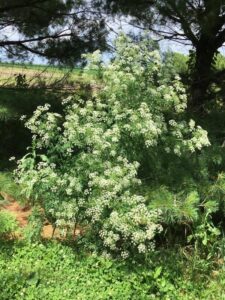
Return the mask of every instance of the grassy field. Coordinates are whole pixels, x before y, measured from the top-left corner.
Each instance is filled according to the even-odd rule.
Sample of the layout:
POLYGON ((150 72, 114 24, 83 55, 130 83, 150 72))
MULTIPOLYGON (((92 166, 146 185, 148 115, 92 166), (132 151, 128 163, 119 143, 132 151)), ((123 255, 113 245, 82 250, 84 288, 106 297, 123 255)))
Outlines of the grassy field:
POLYGON ((25 86, 23 87, 32 86, 50 86, 62 82, 62 85, 67 86, 72 86, 78 82, 87 82, 95 75, 95 71, 87 71, 81 68, 63 68, 54 66, 42 65, 22 64, 4 63, 0 63, 0 86, 25 86))

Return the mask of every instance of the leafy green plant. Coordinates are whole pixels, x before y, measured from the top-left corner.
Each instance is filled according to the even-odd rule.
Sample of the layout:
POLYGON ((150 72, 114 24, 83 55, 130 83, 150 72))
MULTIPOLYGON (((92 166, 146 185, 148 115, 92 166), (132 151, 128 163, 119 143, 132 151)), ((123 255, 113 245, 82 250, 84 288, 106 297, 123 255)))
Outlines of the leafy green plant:
POLYGON ((158 294, 162 296, 169 291, 175 290, 168 277, 160 267, 154 267, 149 270, 146 267, 144 270, 136 265, 126 265, 122 262, 118 262, 100 257, 95 256, 79 255, 73 252, 71 248, 54 243, 44 245, 42 244, 33 244, 28 246, 20 245, 14 245, 13 249, 14 255, 6 259, 5 255, 10 250, 1 246, 0 261, 0 279, 1 300, 12 299, 34 299, 36 300, 46 298, 54 300, 62 298, 66 300, 73 299, 91 299, 94 297, 97 299, 134 299, 153 299, 158 294))
POLYGON ((23 230, 23 236, 27 242, 31 243, 34 242, 40 241, 41 237, 41 233, 43 228, 44 222, 44 216, 42 212, 41 211, 40 207, 33 207, 32 210, 31 214, 28 219, 28 223, 27 225, 23 230))
POLYGON ((0 244, 0 280, 1 300, 15 299, 34 300, 45 299, 54 300, 63 299, 67 300, 76 299, 87 300, 95 298, 96 300, 111 299, 123 299, 128 300, 133 299, 154 300, 152 299, 173 300, 181 300, 179 299, 191 300, 195 299, 214 300, 223 299, 223 290, 225 278, 225 271, 223 267, 216 270, 218 276, 213 276, 208 270, 198 270, 198 276, 192 278, 192 262, 186 260, 174 249, 163 251, 156 253, 152 256, 150 261, 145 261, 145 264, 136 263, 107 259, 100 256, 83 254, 75 252, 73 248, 53 242, 42 244, 37 243, 26 245, 21 242, 14 243, 4 242, 0 244))
POLYGON ((184 195, 180 194, 175 194, 171 192, 165 187, 161 187, 157 189, 149 192, 147 196, 149 200, 149 207, 153 209, 160 209, 163 214, 163 218, 164 222, 168 224, 178 223, 184 221, 188 221, 192 222, 197 220, 199 215, 198 212, 200 203, 198 202, 200 201, 198 193, 193 191, 188 194, 185 193, 184 195))
MULTIPOLYGON (((13 174, 9 172, 0 172, 0 197, 2 198, 2 202, 7 202, 6 195, 10 197, 13 197, 14 199, 21 200, 22 195, 21 194, 21 189, 18 184, 15 183, 13 178, 13 174)), ((1 204, 1 200, 0 198, 0 202, 1 204)))
MULTIPOLYGON (((164 153, 174 153, 177 157, 200 150, 209 144, 206 132, 192 120, 186 121, 181 119, 186 107, 186 98, 185 91, 178 77, 164 76, 164 66, 158 51, 149 52, 149 41, 144 39, 140 44, 135 44, 122 34, 117 41, 117 54, 115 59, 108 67, 99 63, 101 57, 99 51, 85 57, 90 60, 89 67, 92 69, 101 67, 103 91, 96 90, 90 99, 84 100, 75 96, 64 101, 64 115, 49 112, 50 106, 46 105, 38 108, 26 124, 34 136, 30 152, 20 162, 17 171, 18 181, 23 187, 27 197, 38 199, 48 219, 60 228, 76 228, 77 224, 85 228, 84 232, 89 233, 98 249, 108 255, 121 255, 124 259, 132 255, 142 256, 154 249, 154 236, 162 230, 160 223, 161 210, 151 208, 147 204, 147 198, 140 191, 141 181, 138 175, 138 169, 142 167, 143 161, 142 152, 155 153, 160 145, 164 153)), ((197 196, 193 193, 187 196, 177 212, 186 217, 185 212, 195 205, 197 196)))
POLYGON ((201 254, 206 253, 207 256, 208 254, 208 258, 209 258, 213 257, 216 251, 215 252, 215 248, 217 245, 218 237, 222 235, 219 229, 215 227, 210 218, 209 214, 208 213, 204 216, 204 220, 198 225, 193 234, 191 234, 188 238, 189 243, 190 241, 194 240, 195 244, 195 249, 198 253, 201 252, 201 254))
POLYGON ((14 215, 13 214, 3 210, 4 211, 0 211, 0 238, 6 238, 12 236, 18 229, 18 223, 14 215))

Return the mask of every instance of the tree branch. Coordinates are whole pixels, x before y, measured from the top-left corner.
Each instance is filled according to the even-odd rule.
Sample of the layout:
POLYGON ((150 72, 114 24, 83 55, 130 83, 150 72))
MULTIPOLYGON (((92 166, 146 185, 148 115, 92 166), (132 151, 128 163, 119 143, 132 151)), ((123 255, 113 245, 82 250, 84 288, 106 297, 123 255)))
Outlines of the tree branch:
POLYGON ((30 1, 28 0, 26 4, 9 5, 4 7, 0 7, 0 13, 2 13, 17 9, 20 9, 28 7, 32 7, 36 4, 38 4, 49 1, 50 0, 38 0, 30 1))
MULTIPOLYGON (((49 39, 57 39, 63 37, 68 37, 72 35, 72 33, 63 33, 65 34, 58 33, 60 34, 50 35, 42 36, 34 38, 27 39, 21 40, 14 40, 0 41, 0 47, 6 46, 9 45, 20 45, 26 43, 35 42, 44 40, 49 39)), ((64 31, 66 31, 65 29, 64 31)))

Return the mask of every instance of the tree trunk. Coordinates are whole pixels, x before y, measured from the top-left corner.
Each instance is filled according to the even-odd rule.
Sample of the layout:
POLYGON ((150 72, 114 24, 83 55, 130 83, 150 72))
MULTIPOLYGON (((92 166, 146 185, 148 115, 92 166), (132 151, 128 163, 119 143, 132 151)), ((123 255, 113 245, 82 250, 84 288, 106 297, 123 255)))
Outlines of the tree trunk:
POLYGON ((213 59, 215 54, 215 50, 207 46, 208 43, 205 43, 201 44, 197 47, 195 57, 195 61, 192 72, 191 85, 190 92, 191 96, 190 103, 190 108, 194 108, 196 110, 202 110, 205 108, 203 107, 208 98, 208 92, 213 76, 213 59))

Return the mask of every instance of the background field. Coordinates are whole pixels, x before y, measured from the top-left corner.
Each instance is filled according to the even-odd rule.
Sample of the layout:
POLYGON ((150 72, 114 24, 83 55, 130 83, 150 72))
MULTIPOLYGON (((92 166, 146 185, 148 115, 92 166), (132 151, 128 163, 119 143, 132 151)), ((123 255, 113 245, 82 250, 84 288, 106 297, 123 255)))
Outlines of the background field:
POLYGON ((24 64, 0 63, 0 87, 10 86, 25 87, 30 86, 37 87, 47 87, 61 84, 61 87, 67 88, 71 88, 78 82, 87 82, 96 74, 94 70, 88 71, 81 68, 65 68, 55 66, 24 64))

